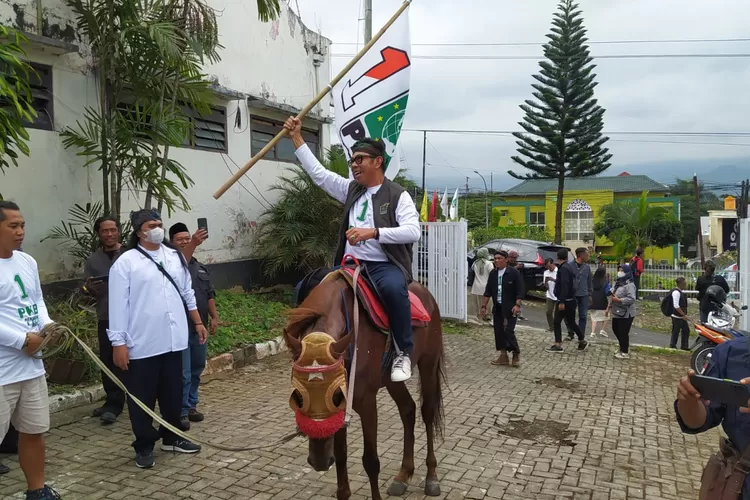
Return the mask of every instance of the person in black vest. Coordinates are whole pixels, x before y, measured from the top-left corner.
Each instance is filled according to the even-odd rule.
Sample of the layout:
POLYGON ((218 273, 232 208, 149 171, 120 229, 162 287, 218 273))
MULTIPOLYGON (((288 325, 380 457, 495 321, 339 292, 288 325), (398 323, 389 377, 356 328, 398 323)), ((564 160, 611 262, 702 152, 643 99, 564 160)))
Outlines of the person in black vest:
POLYGON ((686 282, 684 277, 678 277, 676 280, 676 288, 671 292, 672 306, 672 312, 671 316, 672 322, 672 328, 670 344, 670 348, 676 348, 677 341, 681 332, 681 350, 689 350, 689 334, 690 336, 689 318, 687 314, 688 303, 686 294, 683 292, 686 282))
POLYGON ((334 263, 339 264, 345 255, 351 255, 363 264, 379 291, 388 314, 396 353, 391 370, 391 381, 398 382, 407 381, 412 374, 410 357, 413 345, 412 339, 411 308, 408 292, 408 284, 412 279, 412 245, 420 239, 419 215, 413 200, 403 188, 386 177, 384 172, 387 167, 384 142, 374 139, 362 139, 351 147, 352 154, 349 163, 354 180, 345 178, 323 167, 301 137, 301 121, 291 116, 285 124, 295 148, 295 155, 314 182, 331 196, 344 204, 344 214, 334 263))
POLYGON ((510 361, 508 357, 508 352, 512 353, 512 366, 516 367, 520 366, 520 351, 515 332, 516 322, 521 310, 522 300, 525 296, 525 290, 522 276, 516 267, 508 266, 508 253, 504 251, 499 251, 494 254, 495 269, 489 275, 479 316, 484 316, 490 296, 493 301, 493 321, 496 349, 499 353, 498 358, 491 363, 495 365, 508 365, 510 361))

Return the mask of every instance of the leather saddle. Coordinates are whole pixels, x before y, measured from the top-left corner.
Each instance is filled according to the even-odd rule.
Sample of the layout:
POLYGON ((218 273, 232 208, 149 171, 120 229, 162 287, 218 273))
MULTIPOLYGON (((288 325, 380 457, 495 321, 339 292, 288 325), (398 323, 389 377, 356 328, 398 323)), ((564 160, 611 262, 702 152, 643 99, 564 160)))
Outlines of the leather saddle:
MULTIPOLYGON (((381 294, 367 272, 366 265, 362 265, 362 270, 359 276, 357 286, 358 299, 375 326, 383 333, 387 335, 389 332, 390 324, 387 312, 381 299, 381 294)), ((356 266, 360 264, 350 256, 345 256, 341 267, 332 269, 318 269, 307 275, 298 286, 297 295, 297 304, 298 306, 316 285, 325 281, 344 279, 352 288, 356 266), (353 265, 349 260, 354 260, 353 265)), ((422 302, 410 289, 408 292, 411 308, 412 327, 425 327, 431 318, 422 302)))

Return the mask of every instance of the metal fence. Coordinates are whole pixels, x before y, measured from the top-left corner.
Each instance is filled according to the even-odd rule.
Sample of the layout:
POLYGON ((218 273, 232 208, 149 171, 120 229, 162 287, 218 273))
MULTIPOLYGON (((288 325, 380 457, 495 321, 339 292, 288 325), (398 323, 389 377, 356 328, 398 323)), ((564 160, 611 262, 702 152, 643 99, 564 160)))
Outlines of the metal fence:
MULTIPOLYGON (((667 265, 646 265, 640 279, 639 293, 657 294, 668 291, 676 287, 676 279, 683 276, 686 280, 686 287, 685 292, 690 295, 698 294, 695 288, 697 278, 703 274, 702 270, 696 267, 688 269, 667 265)), ((717 270, 715 274, 723 276, 726 280, 730 288, 730 297, 735 298, 739 297, 739 272, 735 271, 717 270)), ((615 280, 617 272, 617 264, 611 263, 606 263, 605 267, 609 276, 611 281, 615 280)))
POLYGON ((466 286, 468 269, 467 264, 467 222, 445 222, 421 223, 421 237, 419 242, 414 245, 413 272, 414 279, 427 287, 437 301, 442 317, 456 319, 463 322, 467 321, 467 305, 466 286))

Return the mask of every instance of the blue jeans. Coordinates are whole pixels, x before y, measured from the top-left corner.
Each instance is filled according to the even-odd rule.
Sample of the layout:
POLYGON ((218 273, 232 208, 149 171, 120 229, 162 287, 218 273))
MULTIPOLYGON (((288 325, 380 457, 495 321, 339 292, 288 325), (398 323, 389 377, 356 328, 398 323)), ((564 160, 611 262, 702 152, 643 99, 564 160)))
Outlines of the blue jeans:
POLYGON ((207 353, 207 344, 200 344, 197 333, 191 332, 189 335, 188 348, 182 351, 182 372, 183 392, 181 416, 187 416, 189 410, 196 408, 199 401, 198 392, 200 381, 200 377, 206 365, 207 353))
POLYGON ((589 307, 589 296, 576 296, 576 300, 578 307, 578 323, 579 327, 584 334, 586 333, 587 319, 587 314, 589 307))
POLYGON ((392 334, 398 350, 408 355, 412 353, 413 347, 411 317, 411 306, 408 294, 408 286, 406 278, 398 266, 390 262, 366 262, 366 268, 372 280, 377 287, 382 301, 388 315, 392 334))

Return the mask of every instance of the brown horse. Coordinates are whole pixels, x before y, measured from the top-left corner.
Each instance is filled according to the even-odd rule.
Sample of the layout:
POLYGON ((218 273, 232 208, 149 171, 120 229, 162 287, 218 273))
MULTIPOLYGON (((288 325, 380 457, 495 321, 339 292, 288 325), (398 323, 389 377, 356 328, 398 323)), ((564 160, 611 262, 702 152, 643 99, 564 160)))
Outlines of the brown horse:
MULTIPOLYGON (((386 344, 386 336, 375 327, 360 304, 356 343, 358 348, 352 407, 360 416, 364 441, 363 466, 369 478, 373 500, 381 500, 378 483, 380 464, 377 449, 377 410, 376 395, 380 388, 385 386, 398 408, 404 427, 404 444, 401 468, 388 489, 389 495, 403 495, 414 472, 414 436, 416 405, 405 384, 391 382, 389 369, 381 367, 386 344)), ((320 339, 321 335, 309 335, 314 332, 323 332, 331 337, 327 349, 329 366, 321 369, 330 372, 343 360, 349 359, 349 347, 354 341, 353 317, 354 296, 350 285, 344 279, 320 282, 297 309, 292 311, 290 321, 285 330, 285 338, 298 370, 298 362, 302 353, 312 351, 305 343, 305 337, 320 339)), ((421 391, 421 414, 426 427, 427 445, 425 494, 431 496, 441 495, 433 443, 436 435, 441 436, 443 429, 443 403, 441 386, 444 378, 444 354, 441 321, 438 305, 429 291, 418 283, 414 282, 408 287, 422 302, 431 319, 425 327, 413 328, 414 350, 411 357, 413 364, 418 367, 421 391)), ((344 500, 351 496, 347 470, 347 429, 339 420, 332 437, 317 439, 310 437, 308 463, 317 471, 329 470, 335 461, 337 475, 337 499, 344 500)), ((326 401, 304 401, 298 390, 293 390, 290 404, 297 412, 318 402, 319 408, 340 409, 344 407, 345 394, 339 382, 332 380, 325 382, 327 389, 317 390, 307 397, 326 401)), ((311 366, 321 366, 316 361, 311 366)))

